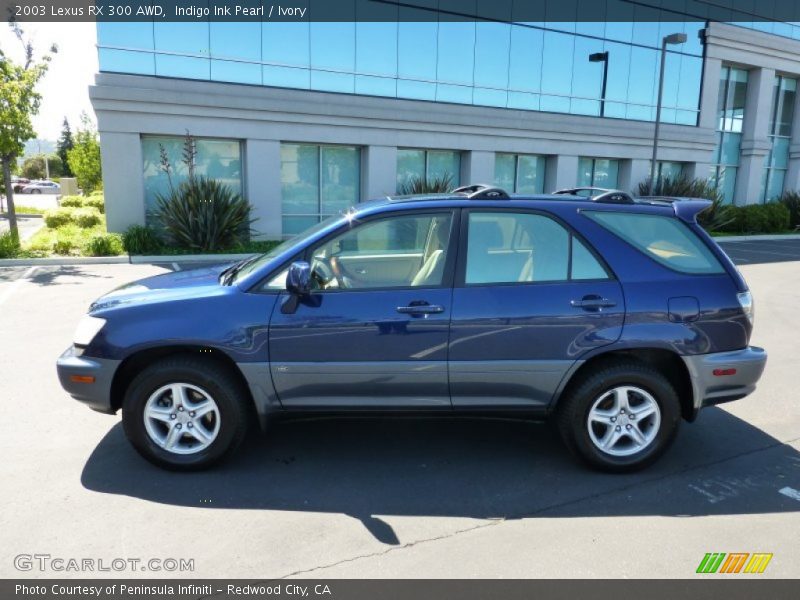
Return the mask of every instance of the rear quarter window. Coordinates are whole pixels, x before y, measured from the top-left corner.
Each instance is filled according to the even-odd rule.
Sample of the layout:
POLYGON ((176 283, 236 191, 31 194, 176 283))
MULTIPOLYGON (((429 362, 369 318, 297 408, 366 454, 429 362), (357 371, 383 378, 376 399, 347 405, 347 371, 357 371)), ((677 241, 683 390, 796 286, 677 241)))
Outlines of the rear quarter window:
POLYGON ((584 211, 587 216, 640 251, 659 263, 679 272, 694 274, 712 274, 723 273, 724 269, 708 247, 683 223, 677 219, 667 216, 637 213, 584 211))

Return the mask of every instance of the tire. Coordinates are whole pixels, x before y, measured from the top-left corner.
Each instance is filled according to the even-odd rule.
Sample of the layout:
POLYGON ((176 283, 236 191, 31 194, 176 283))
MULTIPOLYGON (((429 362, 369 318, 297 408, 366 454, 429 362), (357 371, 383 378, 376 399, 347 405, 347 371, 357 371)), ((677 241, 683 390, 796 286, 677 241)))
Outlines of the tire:
POLYGON ((41 194, 41 190, 37 189, 34 189, 30 192, 33 194, 41 194))
POLYGON ((128 386, 123 401, 122 421, 126 437, 137 451, 146 459, 159 467, 179 471, 192 471, 205 469, 230 457, 238 448, 246 436, 251 416, 251 406, 248 393, 239 379, 227 368, 213 361, 190 356, 176 356, 159 361, 141 371, 128 386))
POLYGON ((607 363, 582 377, 567 392, 559 404, 557 411, 557 425, 564 442, 572 452, 590 466, 603 471, 619 473, 639 470, 651 464, 665 452, 676 436, 681 418, 680 402, 676 392, 666 377, 649 365, 634 361, 607 363))

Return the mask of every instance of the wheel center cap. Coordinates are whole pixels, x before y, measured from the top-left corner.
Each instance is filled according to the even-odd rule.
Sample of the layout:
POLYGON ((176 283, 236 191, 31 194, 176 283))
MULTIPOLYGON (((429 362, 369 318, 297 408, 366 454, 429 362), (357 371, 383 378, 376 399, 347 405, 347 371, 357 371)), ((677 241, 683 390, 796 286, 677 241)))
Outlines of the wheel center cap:
POLYGON ((186 424, 192 420, 189 415, 188 412, 184 411, 179 411, 177 414, 177 421, 182 424, 186 424))
POLYGON ((621 426, 626 426, 629 422, 629 418, 627 414, 620 414, 618 418, 618 421, 621 426))

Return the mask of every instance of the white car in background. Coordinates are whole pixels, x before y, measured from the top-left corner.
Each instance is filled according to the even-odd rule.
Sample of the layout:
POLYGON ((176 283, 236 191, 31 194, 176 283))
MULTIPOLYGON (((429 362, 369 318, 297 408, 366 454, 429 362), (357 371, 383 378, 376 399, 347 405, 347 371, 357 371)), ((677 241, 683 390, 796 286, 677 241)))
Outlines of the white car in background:
POLYGON ((57 183, 49 181, 32 181, 22 189, 22 194, 60 194, 61 190, 60 185, 57 183))

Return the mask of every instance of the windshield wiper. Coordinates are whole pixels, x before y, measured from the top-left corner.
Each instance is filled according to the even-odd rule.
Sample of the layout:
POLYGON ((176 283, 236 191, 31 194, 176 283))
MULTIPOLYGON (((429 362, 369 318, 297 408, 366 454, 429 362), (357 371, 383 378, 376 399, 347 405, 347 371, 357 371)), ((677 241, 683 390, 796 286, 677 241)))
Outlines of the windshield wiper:
POLYGON ((220 273, 220 282, 224 285, 230 285, 235 277, 241 270, 243 268, 258 257, 258 254, 244 259, 236 263, 227 268, 220 273))

